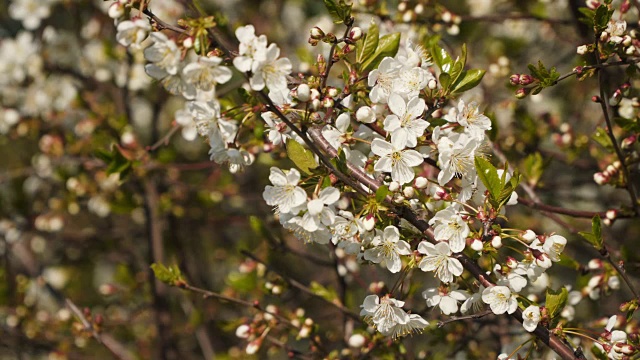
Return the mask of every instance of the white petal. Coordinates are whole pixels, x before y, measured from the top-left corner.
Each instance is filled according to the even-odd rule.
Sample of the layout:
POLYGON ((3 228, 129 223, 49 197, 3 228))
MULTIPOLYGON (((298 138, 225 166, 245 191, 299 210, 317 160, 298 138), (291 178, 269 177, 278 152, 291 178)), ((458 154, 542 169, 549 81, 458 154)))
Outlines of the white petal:
POLYGON ((381 156, 385 156, 391 154, 393 151, 393 146, 389 143, 385 141, 378 138, 377 138, 372 141, 371 146, 371 151, 376 155, 381 156))

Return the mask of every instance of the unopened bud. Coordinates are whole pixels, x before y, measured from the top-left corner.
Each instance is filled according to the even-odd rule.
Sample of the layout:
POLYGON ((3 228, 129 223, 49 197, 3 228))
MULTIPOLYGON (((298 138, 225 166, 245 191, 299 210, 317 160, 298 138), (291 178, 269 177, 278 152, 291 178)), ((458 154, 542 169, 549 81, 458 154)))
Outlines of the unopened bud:
POLYGON ((389 191, 393 192, 397 192, 399 190, 400 186, 401 185, 397 182, 396 181, 392 181, 389 185, 388 187, 389 191))
POLYGON ((327 96, 334 98, 338 96, 339 92, 337 88, 333 87, 328 87, 327 90, 327 96))
POLYGON ((444 188, 440 187, 438 187, 435 192, 433 196, 434 199, 437 200, 441 200, 445 199, 449 196, 447 192, 444 188))
POLYGON ((576 52, 577 54, 582 55, 586 54, 588 51, 588 46, 586 45, 582 45, 577 47, 576 52))
POLYGON ((620 6, 620 12, 623 14, 629 11, 631 5, 629 0, 624 0, 620 6))
POLYGON ((317 27, 313 27, 310 31, 310 37, 315 40, 320 40, 325 36, 325 32, 324 34, 323 30, 316 26, 317 27))
POLYGON ((498 249, 502 247, 502 241, 500 236, 494 236, 491 241, 491 245, 496 249, 498 249))
POLYGON ((618 211, 614 209, 609 209, 611 210, 606 211, 605 215, 607 219, 614 220, 617 218, 618 212, 618 211))
POLYGON ((349 38, 354 41, 356 41, 360 39, 362 37, 363 33, 361 28, 356 26, 352 28, 349 34, 349 38))
POLYGON ((592 95, 591 101, 595 103, 599 103, 601 102, 601 98, 598 96, 594 95, 593 97, 592 95))
POLYGON ((528 94, 529 93, 528 89, 524 88, 520 88, 516 91, 515 96, 517 99, 521 99, 525 98, 528 94))
POLYGON ((427 87, 431 90, 433 90, 437 88, 437 81, 434 79, 430 79, 427 85, 427 87))
POLYGON ((124 7, 122 3, 118 1, 117 1, 111 5, 108 10, 108 16, 113 19, 117 19, 123 16, 125 11, 124 12, 124 7))
POLYGON ((473 239, 470 244, 471 249, 478 252, 483 250, 483 244, 481 240, 477 239, 473 239))
POLYGON ((509 79, 511 85, 515 85, 514 86, 519 84, 520 74, 512 74, 509 79))
POLYGON ((452 17, 453 17, 451 12, 447 11, 444 11, 441 17, 443 22, 448 23, 452 22, 452 17))
POLYGON ((322 106, 325 108, 330 108, 334 107, 335 103, 334 99, 329 97, 325 97, 322 102, 322 106))
POLYGON ((527 74, 523 74, 519 76, 519 81, 518 79, 519 84, 525 86, 530 84, 533 82, 533 78, 529 75, 527 74))
POLYGON ((532 230, 528 229, 521 235, 521 238, 526 242, 530 244, 531 243, 537 238, 537 235, 532 230))
POLYGON ((370 214, 366 216, 363 221, 364 227, 366 231, 371 231, 375 226, 375 217, 371 214, 370 214))
POLYGON ((637 140, 637 135, 635 134, 630 136, 629 136, 622 140, 621 143, 621 147, 623 150, 627 150, 631 148, 637 140))
POLYGON ((356 112, 356 118, 359 122, 366 123, 372 123, 376 121, 376 117, 375 113, 371 107, 367 106, 361 106, 356 112))
POLYGON ((297 99, 302 102, 306 102, 310 99, 311 95, 311 90, 308 84, 302 84, 298 85, 296 96, 297 94, 297 99))
POLYGON ((599 185, 603 185, 609 182, 609 177, 605 175, 605 174, 601 172, 598 172, 593 175, 594 182, 599 185))
POLYGON ((423 189, 427 187, 429 183, 427 179, 423 177, 420 176, 416 178, 414 182, 414 186, 419 189, 423 189))
POLYGON ((413 187, 409 186, 402 189, 404 190, 402 191, 405 198, 413 198, 414 194, 415 194, 415 190, 413 187))

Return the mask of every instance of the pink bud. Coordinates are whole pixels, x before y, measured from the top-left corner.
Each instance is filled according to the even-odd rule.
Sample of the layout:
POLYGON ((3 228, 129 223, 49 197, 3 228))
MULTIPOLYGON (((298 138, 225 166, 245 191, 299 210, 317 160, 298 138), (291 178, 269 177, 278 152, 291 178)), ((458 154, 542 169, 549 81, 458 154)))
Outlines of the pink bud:
POLYGON ((352 28, 349 34, 349 38, 354 41, 356 41, 360 39, 362 37, 363 33, 361 28, 356 26, 352 28))

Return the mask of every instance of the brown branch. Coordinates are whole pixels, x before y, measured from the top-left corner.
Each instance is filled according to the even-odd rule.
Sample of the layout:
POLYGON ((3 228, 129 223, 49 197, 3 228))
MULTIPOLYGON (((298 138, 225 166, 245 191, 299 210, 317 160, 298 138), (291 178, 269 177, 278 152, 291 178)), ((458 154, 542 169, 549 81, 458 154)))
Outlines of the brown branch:
POLYGON ((452 316, 448 319, 437 322, 439 323, 437 325, 439 329, 449 323, 468 319, 478 319, 494 313, 490 310, 486 310, 484 311, 479 313, 463 316, 452 316))

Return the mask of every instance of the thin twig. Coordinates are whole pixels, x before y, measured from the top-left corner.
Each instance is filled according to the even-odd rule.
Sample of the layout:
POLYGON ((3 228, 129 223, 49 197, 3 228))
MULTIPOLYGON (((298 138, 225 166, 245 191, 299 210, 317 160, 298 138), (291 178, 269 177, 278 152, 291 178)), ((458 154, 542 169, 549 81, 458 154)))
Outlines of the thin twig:
POLYGON ((490 310, 486 310, 484 311, 479 313, 463 316, 452 316, 448 319, 437 322, 439 323, 437 325, 439 329, 449 323, 468 319, 478 319, 494 313, 490 310))

